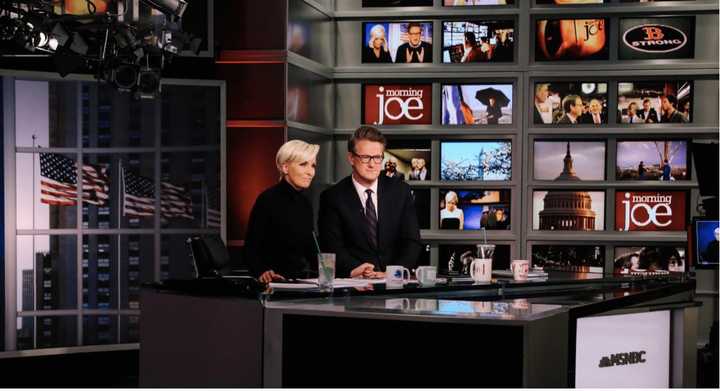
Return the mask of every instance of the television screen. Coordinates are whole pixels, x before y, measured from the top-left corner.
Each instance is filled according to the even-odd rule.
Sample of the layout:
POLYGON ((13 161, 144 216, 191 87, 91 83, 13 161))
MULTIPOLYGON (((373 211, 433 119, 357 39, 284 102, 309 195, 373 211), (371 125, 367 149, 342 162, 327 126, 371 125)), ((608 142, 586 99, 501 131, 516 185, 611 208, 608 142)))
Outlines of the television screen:
MULTIPOLYGON (((440 274, 451 276, 469 275, 469 268, 471 263, 476 256, 477 249, 475 244, 452 244, 448 245, 439 245, 439 255, 438 270, 440 274)), ((492 270, 506 270, 510 268, 510 260, 511 254, 509 245, 496 244, 495 251, 493 255, 492 270)))
POLYGON ((696 218, 693 222, 694 251, 695 253, 694 257, 697 261, 696 266, 718 266, 718 256, 719 248, 718 244, 720 240, 720 221, 714 219, 696 218))
POLYGON ((575 272, 603 273, 605 258, 605 246, 589 245, 532 245, 532 265, 535 267, 541 267, 546 270, 572 271, 575 272))
POLYGON ((443 63, 501 62, 513 62, 514 50, 514 20, 505 21, 463 21, 443 22, 443 63))
POLYGON ((427 125, 432 124, 432 85, 428 84, 408 85, 410 84, 394 85, 364 84, 363 91, 362 123, 374 125, 427 125))
POLYGON ((443 5, 449 7, 475 6, 482 6, 505 5, 511 5, 515 4, 515 0, 443 0, 443 5))
POLYGON ((609 20, 604 19, 537 19, 536 27, 535 61, 577 60, 607 60, 609 55, 608 42, 608 32, 609 20))
POLYGON ((440 189, 440 229, 469 230, 479 230, 483 227, 487 230, 507 230, 511 229, 510 203, 510 190, 446 190, 440 189))
POLYGON ((481 181, 496 180, 507 181, 511 180, 511 170, 512 166, 511 155, 511 141, 454 141, 441 143, 441 159, 440 180, 447 181, 481 181))
POLYGON ((717 197, 719 185, 719 170, 716 164, 701 165, 705 162, 715 162, 719 160, 719 156, 718 143, 703 143, 693 142, 691 145, 691 150, 696 167, 702 166, 703 170, 696 170, 699 190, 701 196, 708 197, 717 197))
POLYGON ((692 122, 693 81, 658 81, 618 82, 618 123, 640 124, 647 123, 685 123, 692 122))
POLYGON ((696 1, 694 0, 620 0, 621 3, 639 3, 637 2, 644 3, 660 2, 667 1, 696 1))
POLYGON ((640 141, 618 141, 617 146, 616 180, 657 180, 666 181, 689 180, 687 141, 677 140, 642 140, 640 141))
POLYGON ((442 85, 442 125, 487 125, 512 124, 513 102, 513 84, 467 84, 463 85, 442 85))
POLYGON ((394 22, 381 21, 377 22, 363 22, 362 59, 362 63, 433 63, 432 39, 433 35, 432 22, 394 22))
POLYGON ((613 274, 625 274, 635 272, 656 272, 660 271, 677 272, 682 272, 686 271, 686 251, 685 247, 666 246, 649 246, 647 247, 615 247, 615 256, 613 270, 613 274))
POLYGON ((694 15, 686 17, 663 17, 641 18, 620 18, 619 59, 623 60, 652 59, 671 59, 694 58, 694 35, 695 19, 694 15))
POLYGON ((607 124, 608 102, 608 84, 592 82, 561 82, 551 83, 537 82, 535 86, 533 122, 537 124, 549 124, 572 125, 584 124, 591 125, 607 124))
POLYGON ((533 230, 560 230, 583 231, 604 230, 605 204, 605 191, 565 190, 553 190, 549 191, 533 191, 533 230))
POLYGON ((412 189, 411 191, 413 198, 417 216, 419 227, 421 229, 429 229, 430 227, 431 202, 430 197, 430 189, 412 189))
POLYGON ((558 5, 577 4, 595 4, 604 3, 604 0, 535 0, 538 5, 554 4, 558 5))
POLYGON ((383 166, 385 169, 385 174, 390 177, 397 177, 402 180, 407 180, 411 181, 420 180, 430 180, 431 172, 431 140, 389 140, 385 152, 383 166))
POLYGON ((686 191, 637 191, 627 190, 625 191, 617 191, 615 197, 615 229, 619 231, 685 231, 687 222, 686 213, 686 191))
POLYGON ((433 6, 433 0, 362 0, 362 7, 399 7, 422 6, 433 6))
POLYGON ((539 180, 571 181, 584 180, 605 180, 605 163, 606 145, 604 141, 573 141, 535 140, 533 152, 534 160, 533 164, 534 174, 534 179, 539 180))

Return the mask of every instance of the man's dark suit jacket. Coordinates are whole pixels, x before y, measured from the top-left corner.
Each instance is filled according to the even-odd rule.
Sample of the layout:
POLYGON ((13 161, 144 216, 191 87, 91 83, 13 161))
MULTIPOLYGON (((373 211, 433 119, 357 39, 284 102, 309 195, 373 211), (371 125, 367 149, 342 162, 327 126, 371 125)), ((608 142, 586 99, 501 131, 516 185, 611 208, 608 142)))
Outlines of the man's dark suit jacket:
POLYGON ((415 208, 409 186, 404 182, 380 175, 378 182, 378 244, 377 248, 371 245, 366 221, 364 217, 364 207, 349 176, 321 194, 318 224, 323 252, 336 253, 336 277, 347 277, 353 269, 365 262, 372 262, 375 266, 375 271, 384 271, 387 265, 400 265, 410 268, 415 266, 422 248, 415 208))
POLYGON ((558 124, 573 124, 573 122, 572 122, 567 114, 564 114, 561 118, 557 123, 558 124))
POLYGON ((407 63, 407 54, 406 50, 409 49, 413 52, 411 60, 412 63, 416 63, 420 62, 427 63, 432 63, 432 44, 422 41, 421 42, 418 48, 414 49, 407 42, 399 46, 396 52, 395 63, 407 63), (421 60, 419 57, 419 52, 422 47, 423 51, 423 57, 421 60))
MULTIPOLYGON (((658 116, 656 111, 654 108, 650 108, 649 113, 648 113, 651 120, 655 123, 659 122, 658 116)), ((648 118, 645 118, 645 111, 641 110, 637 112, 638 117, 642 119, 646 122, 648 118)))

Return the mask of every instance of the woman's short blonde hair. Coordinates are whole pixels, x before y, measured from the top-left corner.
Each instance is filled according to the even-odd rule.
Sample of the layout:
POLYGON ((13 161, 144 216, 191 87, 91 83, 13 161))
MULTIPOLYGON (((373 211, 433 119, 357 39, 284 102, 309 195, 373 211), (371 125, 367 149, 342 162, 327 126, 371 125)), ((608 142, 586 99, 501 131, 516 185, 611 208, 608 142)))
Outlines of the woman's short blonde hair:
POLYGON ((276 155, 276 167, 281 176, 283 175, 282 165, 298 161, 302 162, 311 160, 317 156, 320 146, 315 144, 310 144, 300 140, 291 140, 282 145, 279 149, 276 155))
POLYGON ((387 43, 386 31, 383 25, 377 24, 371 28, 369 33, 370 37, 368 42, 368 46, 373 49, 373 41, 377 38, 383 38, 383 44, 382 46, 384 51, 388 52, 387 43))
POLYGON ((456 204, 459 202, 458 196, 454 191, 450 191, 445 195, 445 199, 446 203, 448 203, 452 202, 456 204))

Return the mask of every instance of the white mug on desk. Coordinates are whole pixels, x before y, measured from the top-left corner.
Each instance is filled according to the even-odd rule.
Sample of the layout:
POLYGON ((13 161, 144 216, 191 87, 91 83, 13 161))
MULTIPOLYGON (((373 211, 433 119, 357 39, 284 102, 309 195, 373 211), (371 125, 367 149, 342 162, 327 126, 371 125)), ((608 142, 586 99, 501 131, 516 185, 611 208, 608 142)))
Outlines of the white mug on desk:
POLYGON ((436 282, 437 276, 437 268, 434 266, 419 266, 415 271, 417 282, 422 286, 434 286, 436 282))
POLYGON ((386 278, 386 287, 403 287, 405 283, 409 281, 410 277, 410 270, 402 266, 392 265, 386 267, 385 280, 386 278))
POLYGON ((528 279, 529 266, 529 260, 513 260, 511 263, 511 267, 513 274, 514 280, 523 281, 528 279))
POLYGON ((470 264, 469 273, 472 278, 474 282, 490 282, 492 275, 492 259, 484 259, 476 258, 470 264))

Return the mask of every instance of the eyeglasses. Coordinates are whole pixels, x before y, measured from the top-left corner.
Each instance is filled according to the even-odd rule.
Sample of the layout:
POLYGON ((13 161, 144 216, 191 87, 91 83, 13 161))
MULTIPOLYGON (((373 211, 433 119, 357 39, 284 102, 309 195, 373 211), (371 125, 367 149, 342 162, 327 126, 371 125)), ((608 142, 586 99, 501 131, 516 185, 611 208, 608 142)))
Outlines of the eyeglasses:
POLYGON ((382 163, 383 159, 383 155, 372 156, 368 155, 359 155, 354 152, 352 154, 359 159, 362 163, 367 164, 372 160, 374 163, 378 164, 382 163))

